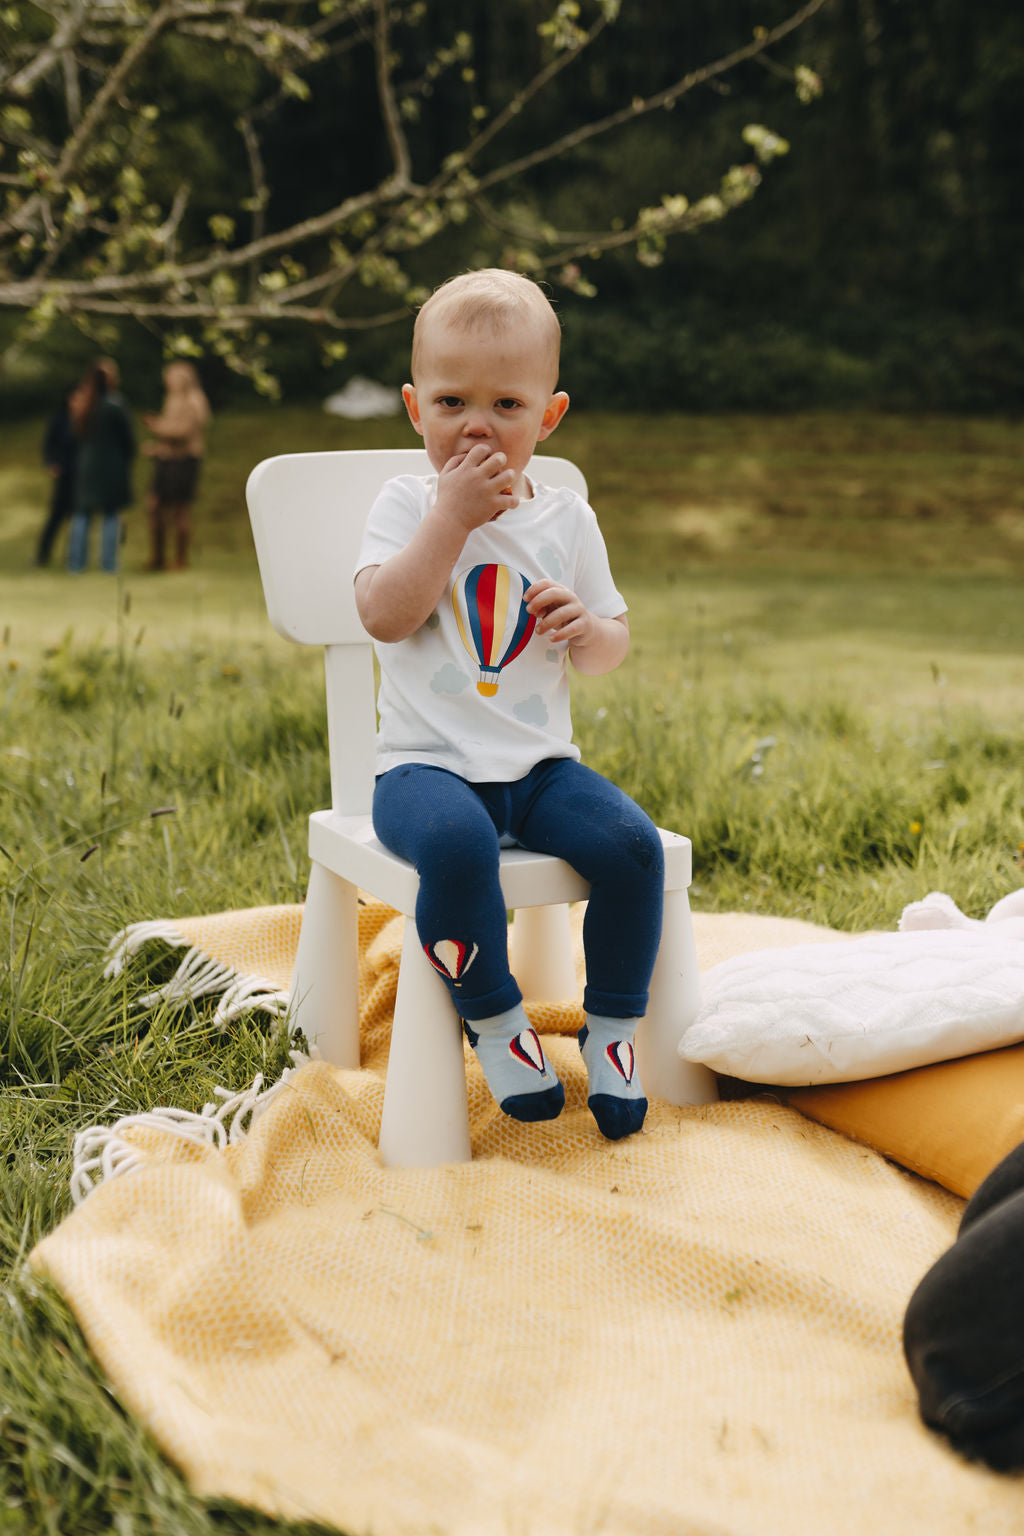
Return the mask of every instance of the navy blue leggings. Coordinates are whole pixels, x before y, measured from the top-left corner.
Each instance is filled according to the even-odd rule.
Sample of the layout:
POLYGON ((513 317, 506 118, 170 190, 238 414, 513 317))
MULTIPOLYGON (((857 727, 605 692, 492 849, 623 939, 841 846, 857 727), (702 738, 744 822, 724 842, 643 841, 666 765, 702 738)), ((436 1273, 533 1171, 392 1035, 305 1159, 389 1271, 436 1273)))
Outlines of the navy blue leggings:
POLYGON ((470 783, 447 770, 416 764, 402 765, 377 778, 373 804, 373 827, 383 845, 415 865, 421 879, 415 920, 421 944, 450 989, 460 1016, 471 1021, 492 1017, 518 1004, 522 995, 508 967, 506 908, 498 877, 499 839, 506 834, 526 849, 556 855, 571 864, 592 886, 583 931, 587 976, 583 1005, 588 1012, 614 1018, 640 1017, 646 1012, 649 983, 661 937, 664 872, 662 842, 652 821, 627 795, 600 775, 571 759, 548 759, 537 765, 525 778, 511 783, 470 783))

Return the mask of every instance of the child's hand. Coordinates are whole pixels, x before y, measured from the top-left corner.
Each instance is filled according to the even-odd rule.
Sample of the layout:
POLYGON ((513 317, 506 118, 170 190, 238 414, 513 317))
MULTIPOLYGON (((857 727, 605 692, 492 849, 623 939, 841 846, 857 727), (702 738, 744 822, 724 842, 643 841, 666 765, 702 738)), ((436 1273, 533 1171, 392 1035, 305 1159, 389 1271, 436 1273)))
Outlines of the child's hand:
POLYGON ((454 521, 467 533, 495 519, 518 504, 518 498, 513 489, 517 477, 503 453, 492 450, 483 444, 477 444, 465 453, 456 455, 447 461, 439 472, 436 509, 441 515, 454 521))
POLYGON ((596 617, 569 588, 549 578, 544 578, 531 585, 524 595, 528 611, 537 617, 535 633, 554 643, 568 643, 570 660, 579 672, 598 675, 612 670, 620 664, 629 649, 629 631, 625 613, 613 618, 596 617))
POLYGON ((592 636, 596 623, 594 617, 573 591, 550 578, 544 578, 531 585, 524 595, 528 611, 537 617, 536 635, 545 635, 553 642, 566 642, 585 645, 592 636))

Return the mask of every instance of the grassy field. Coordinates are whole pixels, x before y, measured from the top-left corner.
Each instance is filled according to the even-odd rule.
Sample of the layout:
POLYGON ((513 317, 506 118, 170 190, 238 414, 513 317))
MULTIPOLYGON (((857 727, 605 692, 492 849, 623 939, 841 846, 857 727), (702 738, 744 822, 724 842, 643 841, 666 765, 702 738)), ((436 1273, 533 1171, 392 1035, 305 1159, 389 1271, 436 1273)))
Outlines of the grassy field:
MULTIPOLYGON (((0 1313, 0 1531, 22 1533, 312 1532, 195 1500, 104 1385, 62 1300, 24 1276, 23 1257, 68 1208, 69 1138, 82 1125, 161 1102, 200 1108, 217 1084, 244 1086, 260 1070, 272 1081, 287 1061, 288 1040, 256 1018, 216 1033, 205 1001, 139 1012, 137 1000, 164 971, 156 958, 115 981, 101 977, 108 936, 133 919, 300 899, 305 885, 304 818, 328 796, 319 659, 279 641, 265 619, 242 495, 247 470, 272 451, 412 442, 400 421, 355 425, 291 407, 230 414, 216 420, 200 505, 194 570, 146 575, 141 511, 131 513, 121 577, 34 570, 31 557, 47 491, 37 461, 41 423, 4 429, 0 484, 0 1143, 7 1173, 0 1190, 0 1255, 7 1303, 0 1313)), ((694 905, 794 915, 852 930, 893 926, 904 903, 943 888, 974 916, 1024 881, 1024 473, 1020 433, 1015 423, 861 417, 721 418, 570 417, 551 444, 584 467, 631 614, 634 648, 619 675, 578 681, 574 716, 586 759, 695 841, 694 905)))
MULTIPOLYGON (((949 703, 980 703, 1011 719, 1021 674, 993 664, 1001 656, 1013 668, 1021 652, 1015 593, 1024 568, 1024 482, 1018 429, 1014 423, 826 415, 771 418, 570 416, 548 446, 578 460, 587 475, 618 576, 631 602, 637 648, 654 670, 692 665, 712 684, 752 667, 789 685, 805 676, 809 655, 826 681, 867 701, 899 684, 910 704, 930 698, 933 662, 945 678, 949 703)), ((270 453, 318 448, 411 445, 417 440, 402 421, 350 423, 298 407, 232 413, 216 421, 198 514, 196 569, 183 578, 145 575, 144 519, 138 506, 126 520, 124 593, 96 574, 69 583, 63 572, 35 572, 30 563, 47 491, 37 463, 38 422, 5 429, 0 479, 0 622, 9 659, 16 663, 73 630, 78 639, 112 635, 124 600, 148 647, 195 635, 247 645, 267 635, 243 503, 244 477, 255 462, 270 453)))

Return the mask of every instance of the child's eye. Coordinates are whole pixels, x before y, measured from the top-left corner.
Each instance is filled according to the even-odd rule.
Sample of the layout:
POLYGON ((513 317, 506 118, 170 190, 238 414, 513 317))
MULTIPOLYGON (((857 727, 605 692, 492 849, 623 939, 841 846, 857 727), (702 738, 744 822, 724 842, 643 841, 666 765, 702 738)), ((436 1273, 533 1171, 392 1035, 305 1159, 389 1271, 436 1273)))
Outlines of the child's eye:
POLYGON ((503 397, 496 402, 499 408, 503 410, 512 410, 518 407, 519 401, 511 397, 503 397))
POLYGON ((439 397, 438 404, 446 408, 458 408, 462 403, 461 398, 451 395, 439 397))

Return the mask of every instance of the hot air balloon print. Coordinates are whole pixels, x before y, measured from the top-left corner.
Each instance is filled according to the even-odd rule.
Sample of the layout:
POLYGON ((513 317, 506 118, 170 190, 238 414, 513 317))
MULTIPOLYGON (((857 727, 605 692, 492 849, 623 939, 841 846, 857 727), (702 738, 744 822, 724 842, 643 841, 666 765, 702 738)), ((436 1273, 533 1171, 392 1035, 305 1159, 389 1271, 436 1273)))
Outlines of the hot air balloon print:
POLYGON ((452 939, 446 939, 423 945, 429 961, 441 975, 459 985, 462 977, 472 964, 478 953, 478 945, 452 939))
POLYGON ((613 1069, 617 1071, 628 1085, 632 1082, 633 1075, 635 1068, 635 1058, 632 1044, 628 1041, 613 1041, 606 1048, 606 1056, 613 1069))
POLYGON ((531 639, 537 619, 527 611, 523 596, 532 583, 525 575, 501 564, 484 564, 472 567, 456 579, 452 594, 453 609, 462 640, 468 652, 478 663, 480 672, 477 688, 481 696, 492 697, 497 693, 501 670, 517 657, 531 639))

